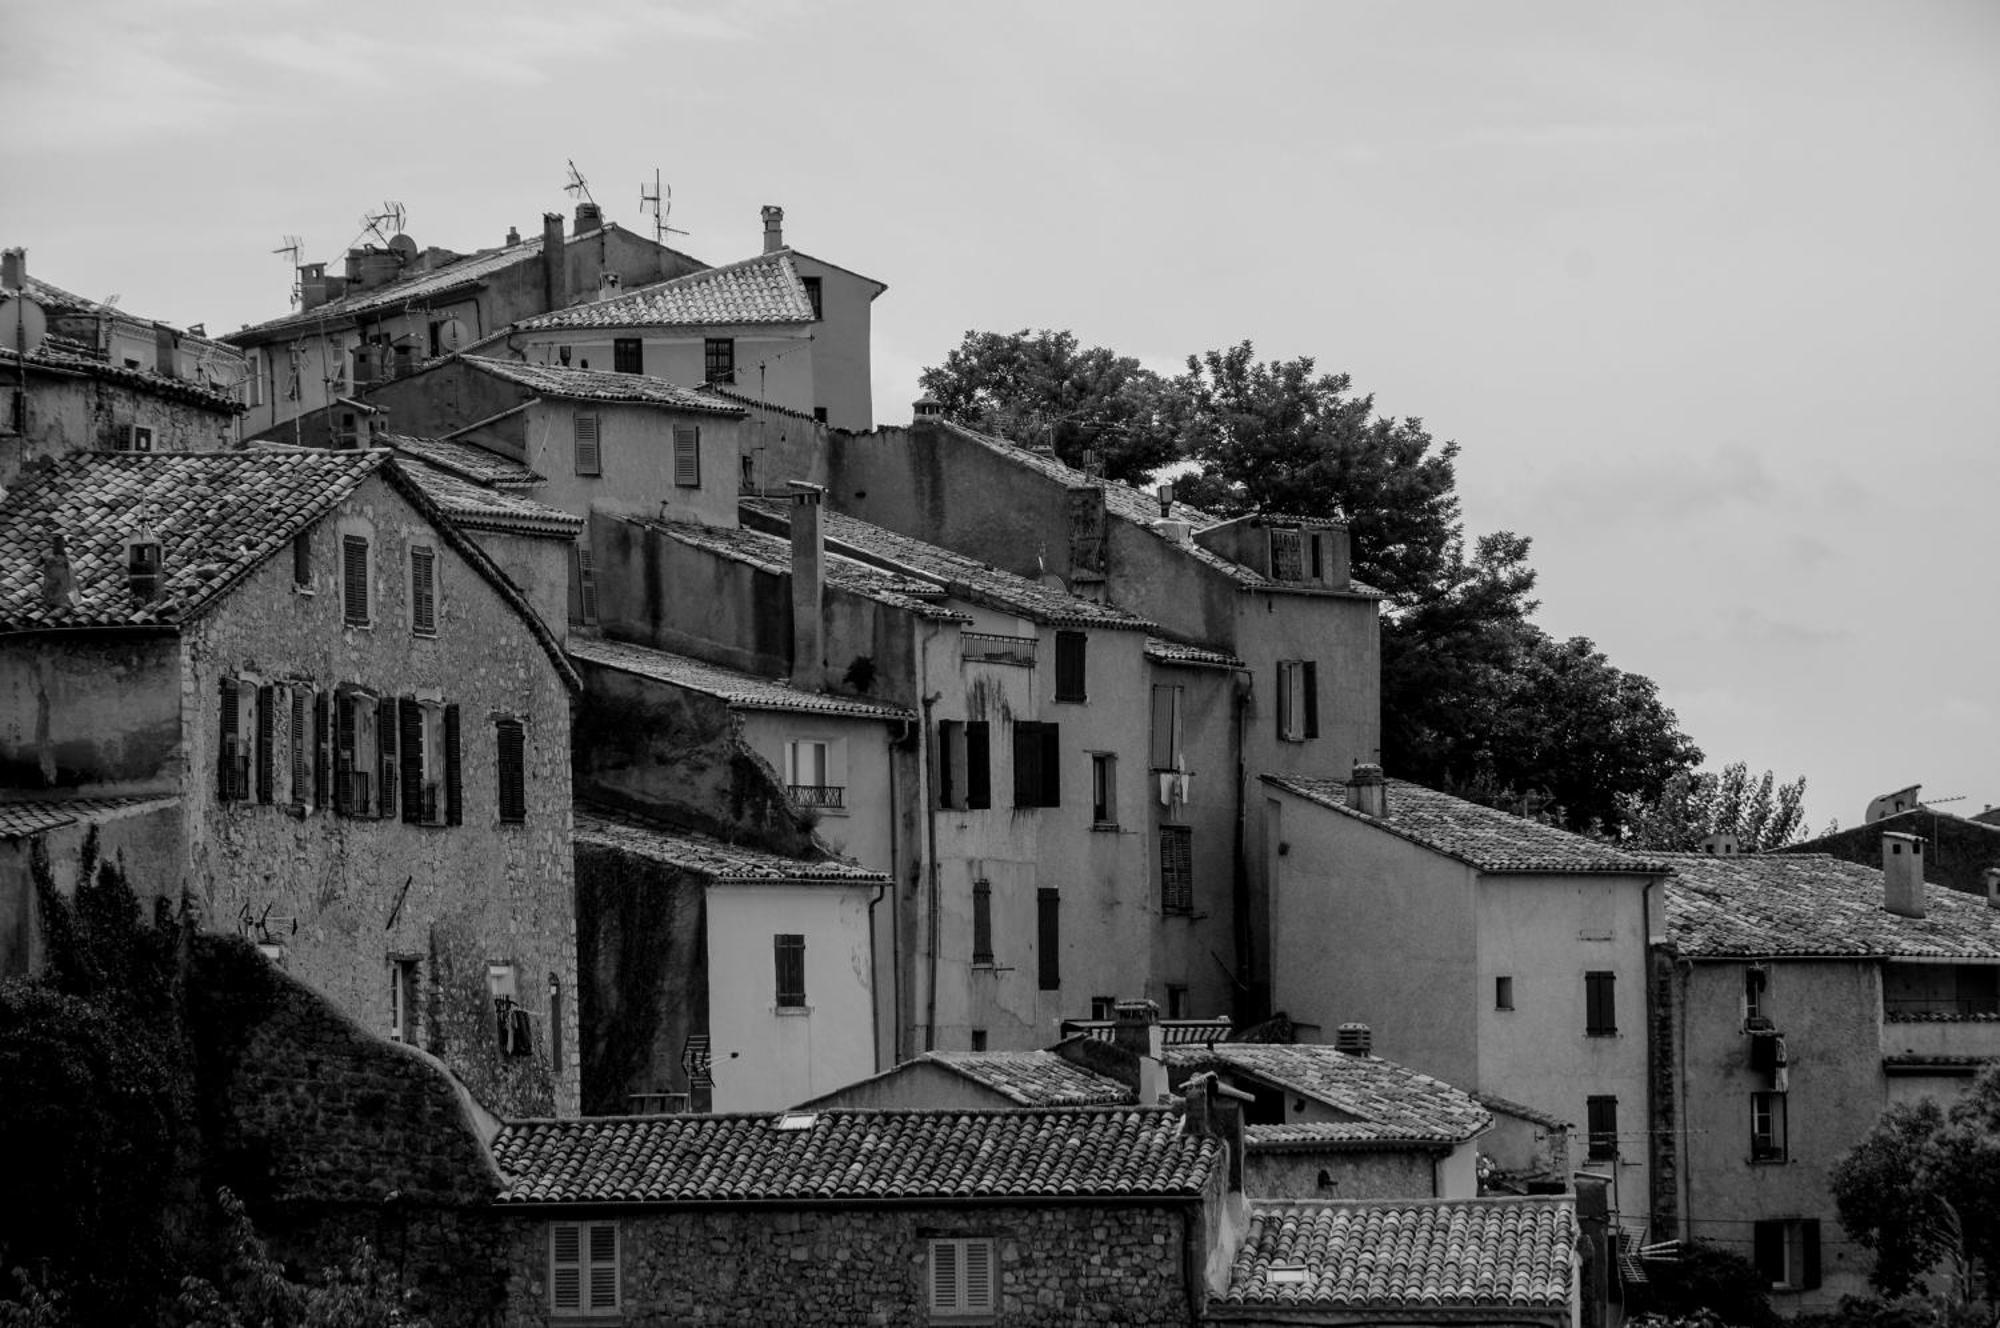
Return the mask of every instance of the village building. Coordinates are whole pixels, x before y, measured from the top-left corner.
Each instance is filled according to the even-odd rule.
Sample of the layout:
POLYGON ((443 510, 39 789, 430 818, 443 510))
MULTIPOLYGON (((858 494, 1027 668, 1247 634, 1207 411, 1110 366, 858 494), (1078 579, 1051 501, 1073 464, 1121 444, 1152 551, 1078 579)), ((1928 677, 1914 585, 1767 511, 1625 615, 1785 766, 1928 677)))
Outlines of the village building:
POLYGON ((1926 881, 1983 898, 1987 888, 1987 873, 2000 867, 2000 814, 1992 811, 1969 817, 1922 802, 1919 784, 1873 799, 1861 824, 1788 845, 1779 851, 1790 853, 1827 854, 1864 867, 1881 863, 1886 835, 1914 835, 1924 840, 1923 867, 1926 881))
POLYGON ((238 438, 244 363, 241 353, 203 334, 136 317, 111 303, 90 300, 26 273, 26 251, 15 247, 0 254, 0 487, 12 486, 27 465, 86 451, 214 451, 233 445, 238 438))
POLYGON ((1868 1133, 1885 1107, 1926 1097, 1946 1103, 1962 1094, 1976 1071, 2000 1062, 2000 871, 1993 874, 1984 899, 1924 881, 1922 838, 1889 830, 1876 867, 1819 854, 1673 854, 1665 895, 1664 931, 1653 954, 1655 1144, 1661 1181, 1654 1191, 1654 1238, 1697 1239, 1751 1258, 1771 1282, 1774 1304, 1784 1313, 1831 1310, 1845 1294, 1864 1294, 1874 1255, 1844 1234, 1828 1189, 1833 1165, 1868 1133))
MULTIPOLYGON (((202 454, 82 454, 34 468, 0 503, 0 776, 10 824, 60 838, 96 822, 143 895, 190 896, 211 928, 248 936, 359 1020, 438 1053, 479 1097, 508 1112, 574 1113, 577 1103, 576 965, 569 825, 570 704, 578 681, 556 638, 490 557, 456 528, 389 452, 256 451, 202 454)), ((2 881, 16 936, 0 950, 32 962, 33 902, 24 876, 2 881)))

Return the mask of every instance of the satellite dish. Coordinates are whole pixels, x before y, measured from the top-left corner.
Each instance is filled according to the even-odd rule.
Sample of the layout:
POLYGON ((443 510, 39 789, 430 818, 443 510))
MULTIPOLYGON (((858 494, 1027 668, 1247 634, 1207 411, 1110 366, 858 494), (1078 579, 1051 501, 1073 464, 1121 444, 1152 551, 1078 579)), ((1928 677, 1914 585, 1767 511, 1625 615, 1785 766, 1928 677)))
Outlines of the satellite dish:
POLYGON ((439 344, 446 353, 454 353, 463 347, 470 339, 465 325, 460 319, 453 317, 444 321, 439 328, 439 344))
POLYGON ((19 354, 33 354, 43 346, 47 332, 47 320, 45 312, 35 300, 21 293, 0 293, 0 345, 19 354))
POLYGON ((407 260, 414 259, 418 254, 419 250, 415 241, 405 233, 399 232, 389 240, 388 245, 389 250, 407 260))

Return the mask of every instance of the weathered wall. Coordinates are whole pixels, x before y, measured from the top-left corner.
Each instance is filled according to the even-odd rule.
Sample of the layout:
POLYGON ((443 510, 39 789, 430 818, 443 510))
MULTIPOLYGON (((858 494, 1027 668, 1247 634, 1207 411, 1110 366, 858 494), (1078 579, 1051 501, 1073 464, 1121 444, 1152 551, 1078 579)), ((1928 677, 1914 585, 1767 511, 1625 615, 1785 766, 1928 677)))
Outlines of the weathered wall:
POLYGON ((383 1029, 390 1023, 390 959, 417 961, 421 980, 420 1044, 440 1055, 483 1101, 508 1114, 571 1113, 577 1102, 575 960, 570 823, 570 695, 557 669, 511 606, 378 476, 310 529, 313 594, 294 590, 290 558, 273 558, 236 587, 220 607, 184 630, 181 696, 189 774, 182 791, 192 873, 214 927, 233 931, 262 921, 287 944, 287 967, 365 1023, 383 1029), (324 690, 343 684, 456 704, 461 714, 463 825, 435 826, 294 810, 289 803, 290 707, 280 705, 275 735, 278 800, 271 805, 217 799, 219 680, 237 674, 280 682, 301 678, 324 690), (344 626, 338 568, 341 529, 372 533, 373 626, 344 626), (526 818, 517 825, 498 821, 496 716, 519 719, 526 729, 526 818), (532 1018, 532 1055, 502 1054, 486 974, 490 961, 514 965, 519 1003, 532 1018), (408 550, 420 542, 437 550, 437 634, 415 637, 408 625, 408 550), (552 1064, 551 1005, 560 1005, 562 1064, 552 1064))
POLYGON ((0 651, 0 787, 30 790, 69 790, 83 796, 172 791, 187 771, 187 755, 181 746, 178 644, 170 633, 135 630, 21 634, 10 636, 0 651))
MULTIPOLYGON (((839 428, 860 432, 873 428, 871 349, 872 298, 878 293, 875 284, 848 272, 794 251, 794 263, 802 277, 818 277, 821 282, 821 318, 812 328, 816 406, 826 408, 828 422, 839 428)), ((745 390, 756 391, 756 381, 738 375, 745 390)))
POLYGON ((525 425, 525 463, 548 481, 533 490, 534 499, 582 517, 597 511, 637 518, 655 518, 728 528, 735 527, 739 484, 740 420, 709 413, 670 409, 661 406, 599 402, 544 401, 528 409, 525 425), (598 421, 601 475, 589 476, 576 473, 575 416, 594 415, 598 421), (683 487, 675 482, 674 428, 691 427, 698 429, 699 485, 683 487))
POLYGON ((736 390, 809 414, 816 401, 815 345, 806 326, 776 328, 768 324, 717 324, 695 328, 646 327, 534 329, 519 333, 514 339, 521 355, 533 363, 551 363, 559 346, 570 346, 573 365, 607 371, 615 367, 615 339, 637 336, 642 342, 642 372, 683 386, 698 387, 705 381, 705 340, 711 337, 735 340, 736 390))
MULTIPOLYGON (((1184 1233, 1199 1209, 1192 1203, 1180 1206, 1071 1204, 1038 1206, 781 1208, 644 1213, 620 1219, 622 1322, 635 1328, 756 1323, 773 1328, 850 1324, 919 1324, 927 1322, 928 1238, 991 1235, 997 1243, 998 1322, 1022 1326, 1112 1322, 1128 1328, 1185 1328, 1198 1308, 1200 1290, 1191 1296, 1183 1264, 1184 1233)), ((508 1225, 506 1322, 511 1325, 550 1324, 548 1221, 520 1213, 508 1225)))
POLYGON ((1182 761, 1190 776, 1190 797, 1165 805, 1160 798, 1160 774, 1151 767, 1150 732, 1132 751, 1131 769, 1142 785, 1138 793, 1146 811, 1148 874, 1156 909, 1160 894, 1160 826, 1189 826, 1193 861, 1193 911, 1185 915, 1162 915, 1162 965, 1157 980, 1163 986, 1146 991, 1169 1017, 1174 1013, 1164 983, 1186 986, 1184 1016, 1251 1018, 1250 993, 1232 978, 1248 981, 1251 969, 1240 960, 1238 926, 1249 924, 1248 910, 1238 919, 1238 902, 1249 897, 1248 880, 1238 880, 1238 675, 1234 671, 1154 664, 1147 670, 1146 705, 1151 706, 1150 685, 1182 687, 1182 761))
POLYGON ((0 839, 0 977, 25 975, 40 971, 44 958, 40 907, 31 869, 35 842, 46 845, 51 876, 58 890, 70 897, 78 884, 82 847, 93 826, 98 830, 101 860, 124 862, 129 868, 132 885, 141 898, 176 897, 185 882, 181 819, 177 807, 164 798, 133 807, 96 810, 83 819, 30 836, 0 839))
POLYGON ((899 837, 892 827, 905 810, 894 800, 913 796, 913 789, 892 786, 891 764, 907 765, 901 753, 892 753, 890 743, 903 727, 898 721, 811 713, 758 710, 738 712, 741 742, 783 779, 788 743, 818 740, 828 745, 829 782, 842 788, 842 807, 814 807, 812 832, 836 853, 879 871, 895 872, 891 843, 899 837))
MULTIPOLYGON (((155 451, 213 451, 229 446, 237 436, 236 414, 180 400, 109 379, 49 372, 30 367, 23 433, 0 432, 0 485, 12 485, 27 464, 90 450, 108 450, 122 446, 125 427, 136 424, 153 428, 155 451)), ((6 398, 0 404, 8 404, 19 383, 11 365, 6 372, 6 398)), ((150 344, 145 368, 152 364, 150 344)))
POLYGON ((1882 836, 1886 833, 1916 834, 1925 839, 1924 875, 1927 882, 1983 897, 1985 870, 2000 866, 2000 826, 1921 808, 1794 845, 1779 851, 1825 853, 1841 859, 1879 869, 1883 863, 1882 836))
MULTIPOLYGON (((505 412, 529 400, 533 394, 517 384, 474 369, 461 362, 446 360, 404 377, 371 385, 365 395, 369 404, 386 411, 389 432, 417 436, 438 437, 505 412)), ((518 460, 524 460, 525 415, 515 415, 483 427, 465 439, 518 460)), ((502 352, 492 358, 507 358, 502 352)))
POLYGON ((1440 1196, 1436 1194, 1436 1159, 1429 1153, 1418 1151, 1311 1150, 1300 1148, 1268 1149, 1250 1145, 1245 1158, 1245 1193, 1255 1199, 1351 1200, 1372 1199, 1427 1199, 1440 1196))
POLYGON ((569 569, 574 540, 568 537, 518 534, 482 529, 466 531, 523 594, 543 622, 560 641, 567 638, 569 611, 569 569))
POLYGON ((861 1080, 812 1099, 808 1105, 815 1109, 941 1110, 957 1111, 1004 1110, 1019 1107, 1019 1103, 969 1078, 930 1061, 918 1059, 902 1063, 891 1072, 861 1080))

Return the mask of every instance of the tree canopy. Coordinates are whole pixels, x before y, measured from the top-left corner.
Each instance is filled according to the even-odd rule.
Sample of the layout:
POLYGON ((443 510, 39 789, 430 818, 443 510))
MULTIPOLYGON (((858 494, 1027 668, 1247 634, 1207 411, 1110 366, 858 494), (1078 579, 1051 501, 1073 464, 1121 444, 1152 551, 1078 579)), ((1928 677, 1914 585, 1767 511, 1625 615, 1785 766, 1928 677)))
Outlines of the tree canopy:
POLYGON ((1632 846, 1662 851, 1695 851, 1710 834, 1735 834, 1743 853, 1771 851, 1799 841, 1803 835, 1803 798, 1807 782, 1802 776, 1780 785, 1770 769, 1752 779, 1746 763, 1737 761, 1716 772, 1679 771, 1651 798, 1628 793, 1620 797, 1620 812, 1625 838, 1632 846))

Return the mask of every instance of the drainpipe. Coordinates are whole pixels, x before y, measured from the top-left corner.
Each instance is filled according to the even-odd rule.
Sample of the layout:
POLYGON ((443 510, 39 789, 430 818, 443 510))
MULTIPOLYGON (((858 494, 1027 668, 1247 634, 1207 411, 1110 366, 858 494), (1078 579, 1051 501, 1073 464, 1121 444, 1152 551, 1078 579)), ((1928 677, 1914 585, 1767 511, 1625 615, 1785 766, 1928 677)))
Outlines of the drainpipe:
MULTIPOLYGON (((935 1050, 935 1021, 937 998, 940 881, 937 858, 937 810, 927 788, 925 796, 927 903, 927 980, 924 1046, 926 1051, 935 1050)), ((923 728, 918 753, 928 769, 928 751, 933 727, 931 718, 934 704, 943 693, 921 694, 921 687, 928 683, 928 647, 937 630, 936 625, 927 625, 920 646, 920 688, 923 728)))
POLYGON ((1253 936, 1250 912, 1250 884, 1246 858, 1247 832, 1247 769, 1244 753, 1245 716, 1255 677, 1248 669, 1238 670, 1244 684, 1236 690, 1234 713, 1234 739, 1236 751, 1236 808, 1233 861, 1234 889, 1233 925, 1236 954, 1236 1011, 1240 1022, 1262 1018, 1268 1012, 1261 1007, 1269 1004, 1268 991, 1264 1002, 1256 1001, 1256 976, 1253 966, 1253 936))
MULTIPOLYGON (((888 882, 877 886, 867 908, 869 937, 872 1055, 874 1071, 882 1072, 881 1051, 879 973, 878 946, 876 936, 876 908, 888 887, 888 882)), ((891 778, 892 789, 890 803, 893 826, 893 772, 891 778)), ((890 878, 893 882, 893 867, 890 878)))
MULTIPOLYGON (((911 720, 905 719, 901 735, 886 738, 887 757, 889 822, 888 883, 877 890, 869 905, 869 929, 871 949, 871 1005, 874 1018, 876 1071, 884 1070, 880 1057, 881 1042, 879 989, 873 980, 879 973, 876 957, 875 907, 899 878, 899 847, 898 822, 900 811, 896 775, 897 747, 909 739, 911 720)), ((890 894, 892 1013, 892 1065, 901 1063, 901 981, 900 914, 898 900, 890 894)))

